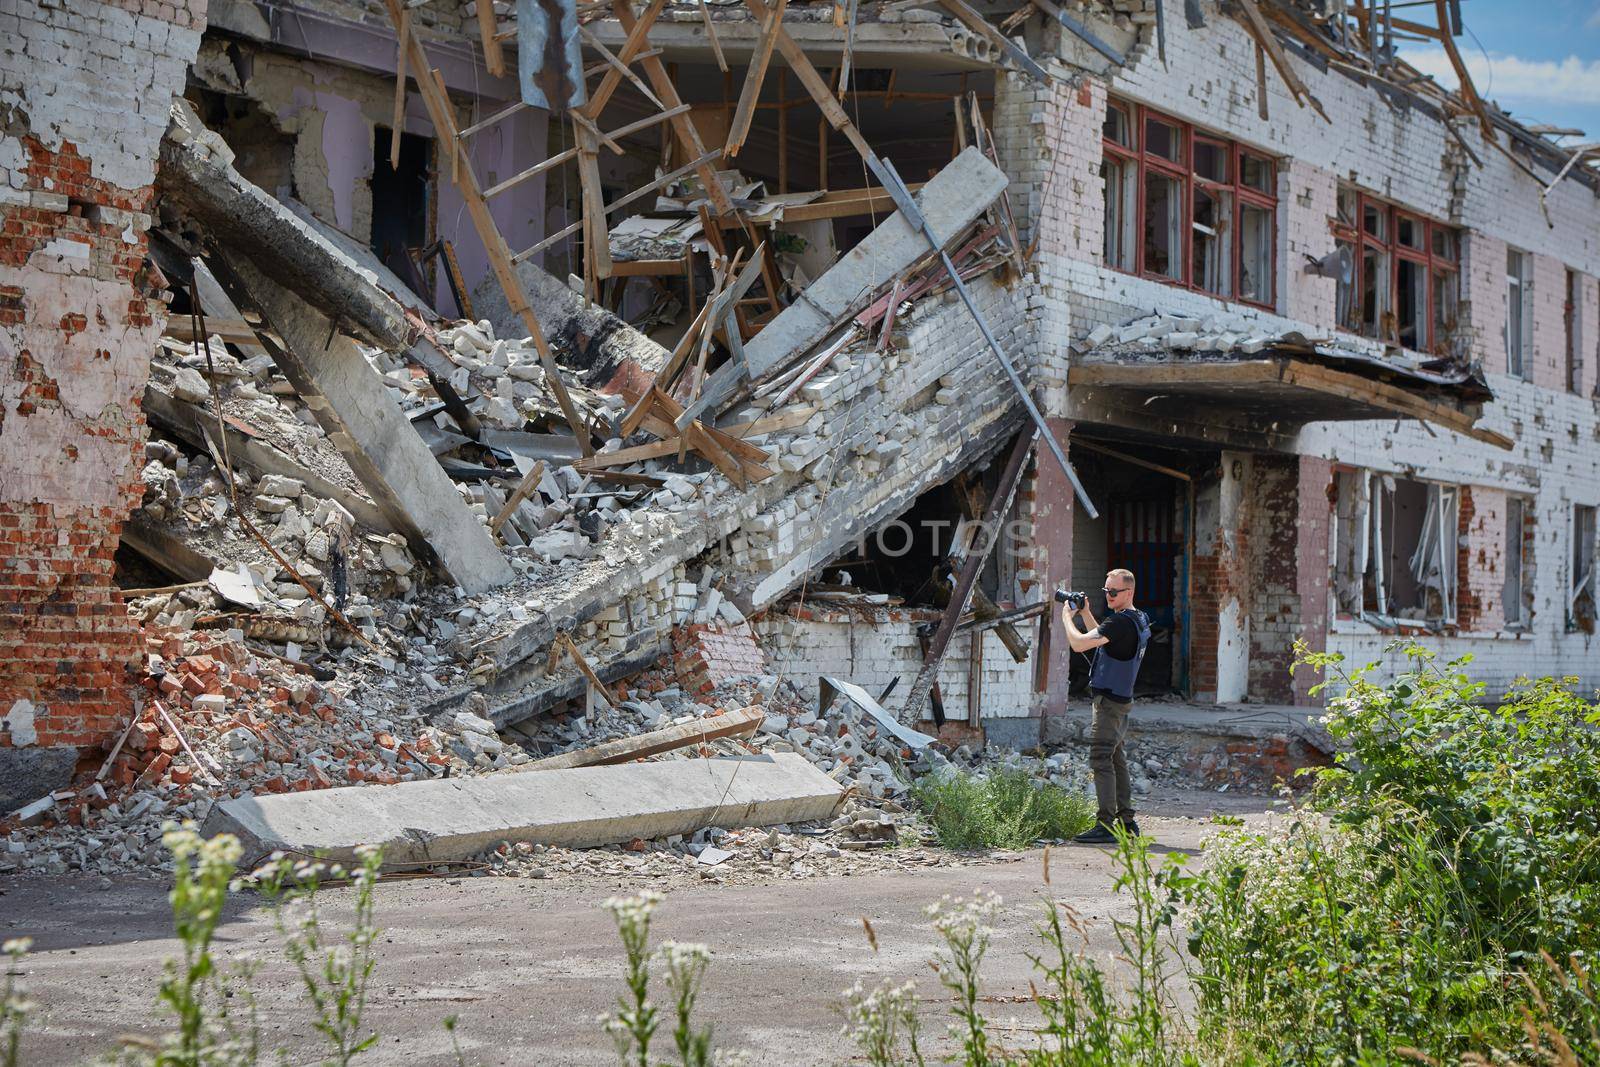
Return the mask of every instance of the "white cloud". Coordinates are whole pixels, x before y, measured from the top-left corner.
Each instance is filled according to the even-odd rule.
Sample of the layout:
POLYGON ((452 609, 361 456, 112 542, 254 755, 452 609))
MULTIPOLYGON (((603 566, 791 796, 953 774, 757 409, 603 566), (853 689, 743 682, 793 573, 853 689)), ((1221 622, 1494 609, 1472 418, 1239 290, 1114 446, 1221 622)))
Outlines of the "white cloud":
MULTIPOLYGON (((1492 54, 1486 58, 1482 53, 1464 52, 1462 57, 1475 86, 1482 95, 1508 104, 1534 101, 1567 105, 1600 105, 1600 60, 1586 62, 1573 55, 1559 61, 1531 60, 1508 54, 1492 54)), ((1402 49, 1399 57, 1448 88, 1456 88, 1456 76, 1442 48, 1402 49)), ((1598 11, 1589 24, 1596 25, 1600 15, 1598 11)))

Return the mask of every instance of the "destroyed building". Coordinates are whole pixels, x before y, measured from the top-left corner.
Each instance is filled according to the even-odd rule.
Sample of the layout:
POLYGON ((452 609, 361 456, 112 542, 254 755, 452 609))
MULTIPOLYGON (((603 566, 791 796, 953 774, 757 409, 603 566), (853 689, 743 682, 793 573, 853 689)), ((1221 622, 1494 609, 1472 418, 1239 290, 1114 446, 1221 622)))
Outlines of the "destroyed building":
MULTIPOLYGON (((1600 451, 1600 150, 1503 112, 1470 84, 1444 89, 1394 58, 1397 34, 1456 46, 1457 4, 1412 21, 1341 0, 847 0, 676 0, 542 5, 483 0, 95 3, 0 11, 0 451, 0 809, 93 782, 216 776, 161 704, 251 768, 257 792, 408 779, 449 763, 449 739, 399 727, 472 707, 504 732, 611 700, 662 670, 693 694, 735 678, 783 676, 809 697, 824 674, 853 682, 921 730, 1022 748, 1057 738, 1087 673, 1052 627, 1052 589, 1096 589, 1108 567, 1129 567, 1156 631, 1138 689, 1202 704, 1310 704, 1313 677, 1290 671, 1295 640, 1366 663, 1406 636, 1475 662, 1492 686, 1549 673, 1600 684, 1595 638, 1600 451), (329 756, 295 768, 296 745, 240 702, 315 721, 329 756)), ((469 755, 501 762, 500 741, 469 730, 469 755)))

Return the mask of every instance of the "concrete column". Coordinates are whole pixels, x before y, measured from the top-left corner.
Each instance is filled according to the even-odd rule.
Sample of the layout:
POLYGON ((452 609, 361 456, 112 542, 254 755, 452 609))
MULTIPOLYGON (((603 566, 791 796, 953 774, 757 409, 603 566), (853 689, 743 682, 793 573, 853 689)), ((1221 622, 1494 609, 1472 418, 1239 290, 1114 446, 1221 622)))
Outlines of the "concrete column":
POLYGON ((454 486, 353 342, 335 331, 328 318, 264 275, 246 257, 225 253, 227 264, 250 299, 285 343, 279 366, 376 501, 422 557, 435 559, 454 582, 470 595, 510 582, 514 572, 486 528, 469 510, 454 486))

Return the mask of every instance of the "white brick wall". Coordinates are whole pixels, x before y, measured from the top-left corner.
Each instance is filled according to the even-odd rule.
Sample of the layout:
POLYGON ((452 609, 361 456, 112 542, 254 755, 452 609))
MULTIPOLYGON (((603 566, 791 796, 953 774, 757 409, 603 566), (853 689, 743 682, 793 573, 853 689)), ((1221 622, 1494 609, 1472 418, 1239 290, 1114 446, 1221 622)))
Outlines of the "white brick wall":
MULTIPOLYGON (((1458 131, 1484 165, 1472 165, 1438 116, 1421 107, 1394 107, 1353 79, 1289 59, 1333 120, 1331 124, 1295 104, 1275 71, 1267 70, 1269 120, 1259 117, 1253 42, 1238 23, 1205 1, 1205 27, 1188 30, 1181 0, 1164 0, 1169 29, 1166 68, 1143 43, 1129 66, 1104 79, 1083 74, 1047 88, 1011 75, 997 76, 994 128, 1023 224, 1039 237, 1035 271, 1048 331, 1039 343, 1040 358, 1060 361, 1065 343, 1103 322, 1116 324, 1160 310, 1205 317, 1222 311, 1257 320, 1265 331, 1325 336, 1334 329, 1335 282, 1302 273, 1306 255, 1321 256, 1334 248, 1328 226, 1341 180, 1465 229, 1462 272, 1463 319, 1470 328, 1469 355, 1482 364, 1496 393, 1482 424, 1517 438, 1512 452, 1413 422, 1316 423, 1301 432, 1293 450, 1338 462, 1477 487, 1478 514, 1468 544, 1495 562, 1504 540, 1504 493, 1534 498, 1534 618, 1531 633, 1510 636, 1495 630, 1435 642, 1445 654, 1474 653, 1480 677, 1501 686, 1520 674, 1575 674, 1600 685, 1600 648, 1593 637, 1565 632, 1565 595, 1571 570, 1570 507, 1600 502, 1600 421, 1592 399, 1600 373, 1600 205, 1593 190, 1567 179, 1540 206, 1540 185, 1484 141, 1471 120, 1459 121, 1458 131), (1280 157, 1277 315, 1106 269, 1101 262, 1104 198, 1099 176, 1100 130, 1108 93, 1149 106, 1280 157), (1533 253, 1535 326, 1532 383, 1505 376, 1505 252, 1508 244, 1533 253), (1584 366, 1581 395, 1566 393, 1565 271, 1584 274, 1579 332, 1584 366)), ((1329 645, 1361 662, 1378 658, 1389 636, 1339 631, 1329 645)), ((1486 628, 1500 620, 1499 569, 1486 569, 1474 578, 1494 585, 1484 616, 1486 628)), ((1051 411, 1065 410, 1053 393, 1051 411)))
MULTIPOLYGON (((903 700, 923 662, 915 626, 938 618, 935 612, 894 612, 881 619, 855 617, 847 613, 809 609, 812 619, 801 619, 784 612, 773 612, 752 622, 773 673, 785 676, 805 692, 815 694, 818 676, 825 674, 854 682, 876 697, 896 676, 900 679, 895 692, 903 700)), ((1020 718, 1028 715, 1033 671, 1033 657, 1018 665, 992 630, 981 632, 983 643, 981 709, 983 717, 1020 718)), ((968 719, 969 672, 974 634, 955 634, 938 675, 946 716, 954 722, 968 719)), ((898 708, 895 696, 889 697, 890 708, 898 708)))

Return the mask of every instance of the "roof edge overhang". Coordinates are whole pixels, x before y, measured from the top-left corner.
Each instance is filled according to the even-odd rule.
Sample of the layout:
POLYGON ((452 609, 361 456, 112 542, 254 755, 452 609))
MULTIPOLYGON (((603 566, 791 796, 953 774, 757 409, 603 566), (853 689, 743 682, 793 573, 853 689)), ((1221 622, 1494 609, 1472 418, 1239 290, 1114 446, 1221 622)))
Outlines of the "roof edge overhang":
POLYGON ((1086 359, 1069 369, 1068 387, 1091 387, 1119 392, 1158 421, 1167 417, 1193 418, 1198 409, 1210 407, 1248 425, 1254 421, 1278 429, 1312 422, 1415 418, 1506 450, 1514 447, 1514 439, 1477 424, 1483 387, 1471 376, 1454 385, 1418 381, 1427 388, 1413 388, 1313 362, 1303 357, 1277 353, 1246 359, 1144 358, 1086 359))

